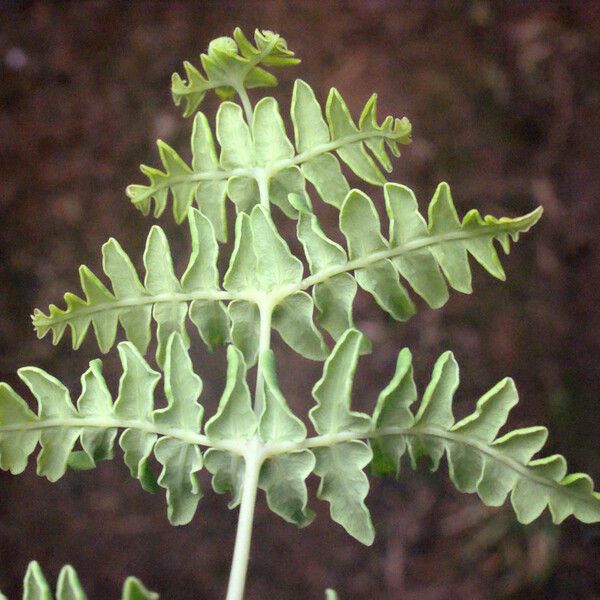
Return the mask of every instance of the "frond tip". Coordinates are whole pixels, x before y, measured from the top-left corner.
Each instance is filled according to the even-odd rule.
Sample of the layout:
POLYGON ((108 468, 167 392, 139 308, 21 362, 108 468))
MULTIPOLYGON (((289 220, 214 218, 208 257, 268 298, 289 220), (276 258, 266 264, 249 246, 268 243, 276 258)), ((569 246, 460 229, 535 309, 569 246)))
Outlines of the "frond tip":
POLYGON ((220 37, 210 43, 207 53, 200 56, 200 60, 205 73, 204 75, 188 61, 184 63, 187 82, 177 72, 172 76, 172 94, 174 103, 178 106, 184 101, 185 105, 184 116, 192 116, 209 90, 214 89, 219 97, 225 99, 231 98, 243 88, 273 87, 277 85, 277 78, 262 67, 283 67, 297 64, 300 62, 288 48, 285 40, 280 35, 268 30, 255 30, 254 45, 250 42, 239 27, 233 32, 233 37, 220 37))

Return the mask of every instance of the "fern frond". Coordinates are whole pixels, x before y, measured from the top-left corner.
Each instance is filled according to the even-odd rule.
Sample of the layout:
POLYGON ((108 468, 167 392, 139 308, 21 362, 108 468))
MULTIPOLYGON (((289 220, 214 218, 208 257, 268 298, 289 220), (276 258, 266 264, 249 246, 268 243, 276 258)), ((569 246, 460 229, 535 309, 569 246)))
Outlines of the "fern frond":
POLYGON ((210 43, 207 53, 200 56, 200 60, 205 73, 204 75, 189 62, 183 62, 187 81, 183 80, 179 74, 175 73, 172 78, 172 95, 175 106, 185 102, 184 116, 188 117, 195 112, 209 90, 214 89, 218 96, 223 99, 231 98, 242 90, 247 89, 276 86, 278 82, 276 77, 261 67, 283 67, 297 64, 301 61, 294 57, 294 53, 288 49, 286 41, 279 35, 267 30, 255 30, 253 46, 239 27, 234 30, 233 37, 220 37, 210 43))
MULTIPOLYGON (((87 596, 82 587, 75 569, 70 565, 65 565, 61 570, 58 577, 55 597, 39 565, 35 560, 29 564, 23 583, 23 600, 79 600, 87 600, 87 596)), ((127 577, 122 590, 121 600, 158 600, 159 595, 146 589, 142 583, 135 577, 127 577)), ((0 600, 8 599, 0 592, 0 600)))
POLYGON ((229 337, 229 320, 222 300, 228 299, 228 295, 219 289, 217 266, 218 247, 211 224, 199 211, 193 210, 188 214, 192 241, 192 251, 188 266, 180 281, 175 275, 169 245, 164 232, 158 227, 153 227, 148 237, 144 254, 146 277, 142 285, 129 257, 116 240, 112 239, 103 245, 103 268, 113 287, 112 292, 84 265, 79 272, 85 300, 71 293, 65 294, 66 308, 62 309, 50 304, 48 315, 36 309, 32 318, 35 329, 40 338, 51 332, 56 345, 70 327, 73 348, 78 348, 92 325, 102 353, 109 351, 115 341, 118 322, 122 325, 129 340, 144 354, 150 341, 150 326, 153 318, 157 324, 157 361, 163 365, 167 338, 176 330, 187 340, 185 322, 187 313, 197 327, 202 338, 210 349, 227 341, 229 337))
POLYGON ((555 523, 559 523, 571 515, 586 523, 600 521, 600 493, 593 490, 593 481, 583 473, 567 474, 566 460, 560 455, 535 458, 545 443, 548 433, 544 427, 528 427, 499 434, 518 398, 514 382, 508 378, 501 381, 479 399, 472 414, 455 423, 452 408, 453 397, 459 383, 458 367, 451 352, 446 352, 437 361, 430 381, 416 410, 411 409, 418 396, 413 376, 411 352, 407 349, 400 351, 394 377, 379 395, 372 418, 350 410, 350 391, 359 353, 361 333, 349 329, 340 339, 326 362, 322 378, 312 392, 318 404, 310 411, 310 417, 319 436, 305 440, 301 447, 313 450, 317 460, 315 473, 322 478, 318 495, 330 502, 332 518, 363 543, 372 543, 373 531, 369 513, 363 501, 368 491, 368 482, 362 469, 371 461, 373 473, 399 475, 402 457, 408 453, 414 469, 422 458, 429 459, 432 470, 437 470, 443 455, 447 457, 451 480, 461 492, 477 493, 486 506, 501 506, 509 495, 519 521, 526 524, 532 522, 548 507, 555 523))
MULTIPOLYGON (((51 481, 61 479, 69 465, 75 468, 92 468, 97 461, 112 458, 115 439, 121 429, 119 441, 124 453, 124 459, 133 476, 140 480, 145 489, 153 491, 159 486, 167 489, 168 515, 172 524, 185 524, 191 520, 201 495, 195 475, 204 463, 198 445, 210 445, 206 436, 199 434, 203 410, 197 401, 202 389, 200 378, 194 374, 181 336, 173 333, 167 344, 164 387, 168 407, 155 409, 155 390, 161 375, 151 369, 133 345, 127 342, 119 343, 119 353, 123 369, 118 396, 114 403, 103 376, 101 360, 93 360, 81 379, 82 392, 74 405, 68 391, 56 378, 33 366, 18 370, 19 376, 30 389, 38 404, 38 414, 31 411, 24 400, 8 384, 0 383, 0 468, 18 474, 26 468, 28 458, 39 444, 41 449, 37 457, 37 472, 51 481), (149 468, 147 461, 152 451, 163 468, 157 481, 149 468), (73 450, 77 442, 83 450, 73 450)), ((230 448, 232 444, 222 443, 223 447, 230 448)))
POLYGON ((513 380, 505 378, 480 398, 473 413, 456 423, 452 413, 452 399, 458 384, 458 367, 451 353, 447 352, 438 359, 416 414, 410 415, 409 407, 416 398, 412 372, 410 352, 406 349, 400 353, 393 381, 379 397, 374 419, 376 438, 372 439, 378 457, 374 464, 376 470, 391 470, 397 474, 401 458, 407 447, 414 467, 422 456, 429 458, 433 469, 437 469, 441 457, 446 453, 451 479, 460 491, 478 494, 487 506, 503 505, 508 493, 520 523, 530 523, 548 507, 555 523, 560 523, 571 514, 583 522, 600 522, 600 493, 593 491, 593 483, 589 476, 581 473, 567 474, 566 460, 561 455, 533 458, 544 446, 548 433, 545 427, 529 427, 498 434, 505 425, 509 412, 519 400, 513 380), (403 433, 395 435, 393 429, 403 429, 403 433))
POLYGON ((340 214, 340 227, 347 241, 349 261, 344 250, 325 236, 315 216, 305 208, 298 221, 298 235, 308 259, 311 275, 303 281, 302 290, 312 287, 319 321, 336 338, 346 327, 352 327, 351 306, 356 290, 347 274, 352 273, 359 286, 371 294, 382 308, 398 321, 410 318, 416 309, 405 287, 399 282, 402 277, 432 308, 440 308, 449 298, 447 285, 463 293, 471 293, 471 271, 468 258, 469 253, 494 277, 504 280, 505 275, 494 246, 496 240, 508 254, 511 239, 516 242, 520 234, 528 231, 539 219, 543 210, 539 208, 527 215, 513 219, 488 216, 483 218, 473 209, 460 221, 457 216, 448 185, 444 183, 439 185, 429 206, 429 223, 419 214, 416 198, 408 187, 390 183, 383 186, 390 223, 389 239, 382 235, 379 217, 371 198, 357 190, 351 191, 344 201, 340 214))
POLYGON ((164 171, 142 165, 142 171, 149 179, 149 185, 129 185, 127 194, 135 206, 144 214, 149 214, 154 201, 154 215, 159 217, 165 209, 169 192, 173 199, 173 213, 176 221, 181 222, 194 202, 212 222, 219 240, 224 241, 227 235, 224 204, 226 195, 236 206, 237 211, 248 212, 261 200, 261 186, 266 190, 262 201, 275 204, 290 218, 297 218, 297 210, 289 203, 288 194, 298 194, 306 199, 305 182, 309 181, 323 200, 339 208, 350 188, 334 152, 360 178, 375 185, 382 185, 387 181, 377 164, 387 171, 392 170, 388 150, 395 156, 399 156, 399 144, 410 144, 411 126, 408 120, 387 117, 379 125, 376 114, 376 95, 366 103, 357 127, 339 91, 332 89, 327 100, 325 117, 312 89, 304 81, 296 80, 291 108, 295 145, 288 138, 276 99, 269 97, 263 98, 256 105, 251 123, 246 121, 240 106, 229 101, 220 105, 216 119, 216 134, 221 150, 218 159, 213 135, 205 115, 199 112, 194 119, 191 146, 193 164, 189 167, 176 152, 162 141, 157 142, 164 171))

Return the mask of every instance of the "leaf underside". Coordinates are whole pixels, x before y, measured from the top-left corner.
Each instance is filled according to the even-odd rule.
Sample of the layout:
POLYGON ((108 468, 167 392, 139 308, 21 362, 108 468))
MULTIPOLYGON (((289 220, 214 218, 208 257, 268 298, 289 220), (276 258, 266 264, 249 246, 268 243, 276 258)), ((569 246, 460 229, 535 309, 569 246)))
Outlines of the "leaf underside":
MULTIPOLYGON (((112 458, 117 439, 130 472, 149 491, 165 488, 169 522, 179 526, 192 520, 202 495, 197 474, 206 467, 216 493, 230 493, 230 509, 242 501, 248 451, 262 448, 257 484, 274 514, 302 528, 313 520, 305 481, 313 473, 319 480, 317 497, 329 503, 331 517, 364 545, 374 542, 374 529, 366 500, 369 490, 368 474, 399 476, 404 455, 415 469, 425 459, 435 471, 445 456, 451 480, 460 491, 477 494, 486 505, 501 506, 509 496, 519 522, 530 523, 548 507, 555 524, 572 515, 584 522, 600 521, 600 495, 587 474, 568 474, 563 456, 537 457, 548 436, 544 427, 529 427, 501 433, 518 398, 512 379, 502 380, 478 400, 472 414, 457 422, 453 415, 453 397, 459 383, 458 367, 450 351, 436 361, 430 381, 421 397, 414 382, 411 351, 401 350, 393 377, 377 398, 372 415, 351 410, 352 384, 360 355, 370 352, 371 342, 354 326, 353 303, 359 287, 396 321, 408 320, 416 311, 415 294, 435 309, 447 303, 450 288, 464 294, 472 291, 471 257, 496 279, 506 279, 496 246, 505 251, 539 220, 542 208, 518 218, 483 216, 475 209, 459 219, 448 184, 439 184, 423 217, 411 189, 386 180, 392 160, 412 138, 408 119, 377 118, 377 95, 370 97, 356 123, 339 91, 331 89, 323 108, 309 84, 296 79, 289 112, 294 135, 288 135, 277 100, 265 96, 252 108, 245 90, 274 87, 278 81, 269 69, 299 63, 278 34, 257 30, 252 42, 237 28, 232 36, 215 39, 200 59, 201 69, 184 62, 185 77, 172 76, 172 98, 194 119, 189 163, 163 141, 157 141, 162 170, 142 165, 148 184, 128 186, 127 195, 141 212, 159 217, 171 201, 175 222, 188 221, 192 248, 185 272, 179 277, 165 232, 155 225, 146 239, 143 279, 119 243, 111 238, 103 247, 103 267, 109 286, 83 265, 79 271, 83 295, 65 294, 66 307, 33 312, 33 324, 40 339, 50 332, 56 345, 70 329, 73 348, 80 347, 90 328, 102 353, 114 347, 120 325, 127 339, 117 345, 123 371, 115 399, 102 375, 102 362, 94 359, 81 379, 81 394, 75 403, 64 385, 43 370, 27 366, 18 373, 37 401, 36 413, 10 386, 0 383, 0 469, 21 473, 37 448, 37 473, 54 482, 70 469, 92 469, 98 461, 112 458), (278 383, 274 354, 265 346, 265 322, 299 355, 324 362, 323 374, 312 390, 314 403, 307 415, 315 435, 308 436, 305 422, 293 413, 278 383), (209 350, 227 344, 227 378, 216 412, 206 420, 200 400, 202 385, 188 353, 190 320, 209 350), (313 210, 314 196, 338 209, 343 246, 327 235, 313 210), (295 221, 304 261, 295 256, 273 222, 271 204, 295 221), (387 231, 370 196, 349 186, 347 169, 359 180, 383 188, 387 231), (235 205, 233 249, 223 278, 218 272, 219 243, 228 240, 227 198, 235 205), (222 99, 213 130, 207 115, 196 111, 210 89, 222 99), (157 372, 145 359, 155 326, 157 372), (258 363, 254 398, 247 381, 247 370, 258 363), (160 464, 160 473, 153 473, 151 456, 160 464), (324 332, 336 343, 330 352, 324 332)), ((52 599, 52 593, 37 563, 31 563, 25 579, 25 599, 52 599)), ((67 565, 59 576, 56 600, 86 599, 74 570, 67 565)), ((124 586, 123 600, 158 597, 131 577, 124 586)))
POLYGON ((370 486, 364 470, 369 464, 371 473, 399 475, 402 456, 408 455, 414 468, 424 458, 437 470, 443 455, 447 458, 451 479, 459 490, 478 494, 486 505, 500 506, 509 494, 519 521, 529 524, 548 507, 556 524, 571 515, 586 523, 600 520, 600 497, 587 474, 568 474, 563 456, 535 457, 548 438, 544 427, 529 427, 499 434, 518 399, 513 380, 505 379, 480 398, 473 413, 456 423, 452 411, 453 396, 458 386, 458 368, 450 351, 440 357, 416 411, 412 407, 419 399, 412 373, 412 356, 406 348, 400 352, 394 376, 378 397, 372 416, 351 410, 352 382, 364 339, 358 330, 350 329, 343 333, 325 363, 323 375, 312 390, 316 404, 308 413, 317 435, 308 439, 305 424, 292 413, 277 381, 273 355, 270 351, 261 360, 265 402, 261 415, 254 414, 242 351, 229 345, 227 381, 217 412, 207 422, 202 434, 203 407, 198 403, 203 384, 194 372, 181 335, 173 333, 168 341, 162 389, 168 406, 155 409, 159 377, 129 341, 118 344, 123 370, 115 403, 103 379, 100 360, 94 360, 82 378, 82 393, 74 405, 65 386, 44 371, 29 366, 18 373, 39 403, 37 414, 31 411, 23 399, 8 385, 0 383, 0 467, 15 474, 24 471, 28 458, 38 446, 37 473, 55 482, 68 468, 92 468, 98 460, 111 459, 117 435, 131 474, 150 492, 162 486, 167 492, 168 516, 173 524, 186 524, 194 516, 201 494, 196 477, 204 465, 213 476, 213 488, 219 493, 231 492, 230 508, 238 505, 242 495, 246 450, 257 435, 267 449, 258 484, 265 491, 269 507, 285 520, 303 527, 315 516, 309 507, 305 480, 313 471, 320 480, 317 496, 330 504, 332 518, 363 543, 371 544, 375 533, 365 501, 370 486), (152 452, 163 468, 157 478, 147 464, 152 452))

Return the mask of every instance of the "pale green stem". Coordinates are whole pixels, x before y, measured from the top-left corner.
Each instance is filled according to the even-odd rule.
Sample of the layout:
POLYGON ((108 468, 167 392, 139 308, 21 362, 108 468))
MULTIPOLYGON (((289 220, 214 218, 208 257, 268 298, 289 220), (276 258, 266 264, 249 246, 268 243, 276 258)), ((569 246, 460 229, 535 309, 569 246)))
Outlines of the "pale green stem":
POLYGON ((260 317, 259 348, 258 353, 258 361, 256 377, 256 386, 255 391, 254 410, 259 418, 264 408, 264 385, 262 364, 263 366, 264 353, 270 348, 272 317, 273 307, 269 304, 259 305, 260 317))
MULTIPOLYGON (((137 297, 120 298, 113 301, 85 306, 77 308, 77 319, 86 316, 91 316, 97 313, 147 305, 166 303, 192 302, 196 300, 221 301, 242 300, 258 303, 257 295, 251 291, 245 292, 231 292, 219 290, 199 290, 191 292, 173 292, 151 295, 144 295, 137 297)), ((62 322, 69 322, 73 315, 68 312, 50 317, 36 312, 34 316, 36 320, 36 326, 40 327, 45 325, 52 326, 62 322)))
POLYGON ((256 177, 257 184, 259 189, 261 205, 270 211, 269 203, 268 186, 268 178, 264 171, 258 171, 256 177))
POLYGON ((260 448, 261 444, 256 437, 249 446, 245 459, 245 468, 240 508, 234 549, 226 600, 243 600, 246 579, 248 567, 253 525, 254 514, 259 477, 263 458, 260 448))
POLYGON ((116 416, 107 415, 96 417, 87 416, 67 418, 55 418, 43 420, 33 420, 29 422, 0 425, 0 435, 4 433, 32 431, 40 431, 50 429, 70 429, 74 430, 95 429, 107 430, 112 429, 131 429, 178 440, 186 444, 210 447, 230 452, 237 455, 244 455, 247 450, 246 442, 238 440, 213 440, 204 435, 188 429, 164 426, 153 422, 136 419, 123 419, 116 416))
MULTIPOLYGON (((260 470, 265 457, 264 446, 256 434, 248 445, 245 455, 245 471, 242 486, 242 496, 238 521, 234 551, 226 600, 242 600, 244 591, 249 559, 253 524, 253 520, 260 470)), ((272 306, 264 304, 259 306, 260 315, 259 358, 257 368, 254 409, 257 415, 261 415, 264 405, 264 383, 262 371, 262 361, 264 354, 270 347, 270 341, 272 306)))
MULTIPOLYGON (((315 157, 325 153, 335 151, 340 148, 354 143, 371 139, 388 138, 390 136, 377 132, 367 131, 348 135, 329 142, 318 145, 289 159, 283 159, 273 162, 265 171, 269 177, 292 166, 297 166, 315 157)), ((139 204, 153 195, 159 190, 176 185, 183 182, 228 179, 235 176, 256 178, 256 172, 254 167, 240 167, 227 170, 220 169, 197 172, 193 171, 185 175, 171 177, 159 184, 148 189, 146 194, 138 196, 135 204, 139 204)), ((247 118, 252 119, 252 112, 248 112, 247 108, 244 103, 244 94, 239 94, 247 118)), ((247 94, 244 90, 245 97, 249 102, 247 94)))
POLYGON ((243 107, 247 122, 249 127, 252 127, 253 117, 253 109, 248 95, 246 90, 243 85, 235 89, 239 97, 243 107))
POLYGON ((446 443, 453 443, 465 446, 519 474, 522 477, 534 482, 539 485, 560 491, 576 497, 585 502, 591 502, 590 496, 573 489, 566 489, 560 482, 537 474, 525 464, 504 453, 485 441, 456 432, 433 426, 416 426, 409 427, 390 427, 359 432, 348 431, 311 437, 295 443, 286 443, 272 444, 264 448, 263 452, 266 457, 312 448, 329 447, 341 443, 392 436, 409 438, 414 437, 427 437, 442 440, 446 443))
MULTIPOLYGON (((256 434, 248 445, 245 455, 245 466, 244 479, 242 485, 242 494, 233 556, 226 600, 243 600, 248 567, 251 544, 254 514, 260 471, 265 458, 264 445, 256 434)), ((257 302, 260 313, 260 321, 258 357, 254 405, 254 410, 259 419, 264 407, 264 383, 262 365, 265 353, 270 349, 272 317, 274 305, 267 299, 257 302)), ((264 176, 258 179, 261 204, 269 210, 269 204, 267 180, 264 176)), ((244 95, 240 94, 249 122, 251 122, 252 110, 247 96, 244 89, 244 95), (244 98, 249 106, 247 110, 244 98)))

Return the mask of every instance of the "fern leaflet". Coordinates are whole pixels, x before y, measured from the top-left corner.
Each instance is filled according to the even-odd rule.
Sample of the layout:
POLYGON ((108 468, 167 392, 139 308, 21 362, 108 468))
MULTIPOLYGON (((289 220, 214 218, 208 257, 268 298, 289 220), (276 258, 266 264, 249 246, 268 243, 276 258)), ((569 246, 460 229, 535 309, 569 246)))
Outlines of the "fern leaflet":
MULTIPOLYGON (((471 272, 468 260, 469 253, 495 278, 506 278, 493 244, 497 240, 505 251, 540 218, 541 208, 517 219, 484 217, 473 209, 459 222, 447 184, 440 184, 429 206, 429 225, 419 213, 415 197, 407 187, 387 183, 384 188, 390 224, 389 240, 381 234, 379 218, 370 197, 356 190, 349 192, 340 210, 340 227, 347 240, 348 252, 325 236, 316 217, 299 195, 290 195, 290 203, 299 211, 298 236, 304 248, 311 275, 303 278, 302 263, 292 255, 262 205, 254 207, 250 214, 239 213, 236 223, 235 247, 221 288, 216 267, 219 249, 210 220, 193 208, 188 216, 193 248, 186 272, 180 281, 174 273, 168 241, 162 230, 154 225, 148 237, 144 258, 146 276, 143 286, 129 258, 114 239, 103 246, 104 270, 113 284, 112 293, 85 265, 79 269, 85 300, 71 293, 65 294, 66 310, 50 305, 48 316, 37 309, 32 318, 39 338, 51 331, 56 344, 69 326, 74 347, 78 348, 92 324, 100 349, 106 353, 114 344, 118 322, 122 324, 128 339, 144 353, 149 343, 151 319, 157 321, 157 361, 162 365, 167 338, 175 330, 187 341, 186 314, 195 325, 209 350, 231 339, 242 351, 249 366, 257 360, 260 305, 273 306, 272 324, 288 345, 307 358, 323 360, 327 349, 312 316, 317 307, 316 321, 336 339, 352 324, 352 304, 359 284, 395 319, 406 320, 417 310, 400 280, 402 276, 431 307, 440 307, 448 300, 447 280, 451 287, 465 293, 471 292, 471 272)), ((363 339, 363 351, 369 351, 368 341, 363 339)))

